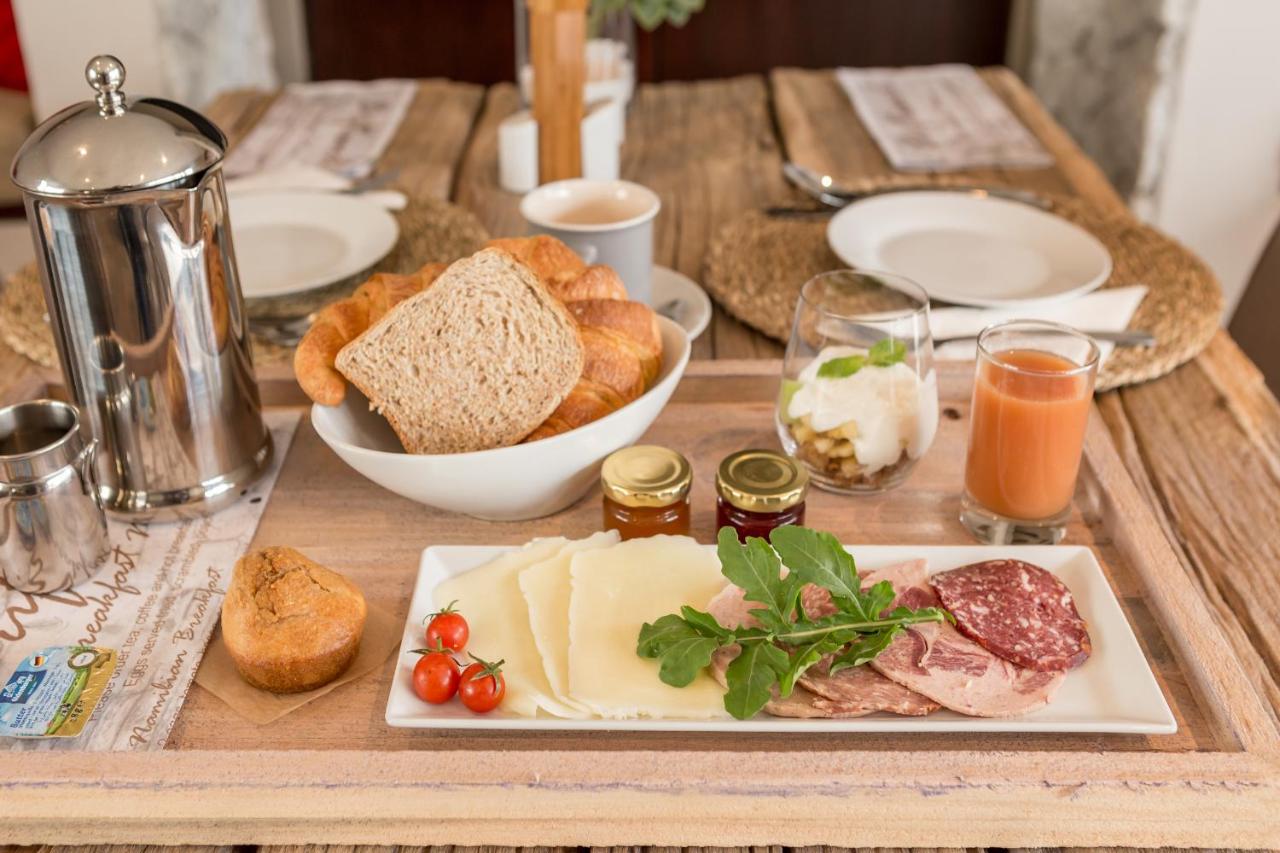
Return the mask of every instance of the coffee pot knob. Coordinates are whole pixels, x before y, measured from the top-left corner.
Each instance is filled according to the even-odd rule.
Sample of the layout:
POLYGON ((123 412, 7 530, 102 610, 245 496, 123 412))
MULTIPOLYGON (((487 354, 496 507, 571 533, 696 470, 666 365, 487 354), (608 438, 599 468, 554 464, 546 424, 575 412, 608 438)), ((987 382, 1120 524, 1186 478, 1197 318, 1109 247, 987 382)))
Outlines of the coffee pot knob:
POLYGON ((104 116, 113 116, 123 114, 125 106, 125 98, 122 89, 126 74, 124 64, 114 56, 104 54, 97 56, 90 60, 85 69, 85 77, 91 87, 98 93, 96 99, 100 113, 104 116))

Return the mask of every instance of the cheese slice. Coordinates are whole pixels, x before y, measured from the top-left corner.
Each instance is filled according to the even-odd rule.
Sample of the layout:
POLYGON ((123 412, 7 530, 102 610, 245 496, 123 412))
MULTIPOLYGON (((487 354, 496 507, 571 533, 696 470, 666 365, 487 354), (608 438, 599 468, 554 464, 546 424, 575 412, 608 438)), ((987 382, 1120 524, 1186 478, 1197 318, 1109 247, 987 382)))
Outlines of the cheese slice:
POLYGON ((700 545, 689 537, 657 536, 623 542, 610 548, 586 550, 573 554, 570 562, 569 642, 568 664, 570 697, 605 718, 716 718, 728 716, 723 707, 724 690, 704 671, 690 685, 678 689, 660 681, 657 661, 640 658, 635 651, 641 626, 669 613, 677 613, 684 603, 701 609, 726 585, 714 547, 700 545))
POLYGON ((589 710, 568 697, 568 679, 570 564, 573 555, 583 551, 616 545, 620 538, 616 530, 594 534, 586 539, 571 541, 552 557, 532 565, 520 572, 518 581, 527 606, 530 625, 537 650, 541 656, 543 668, 553 695, 566 705, 579 707, 586 714, 589 710))
POLYGON ((536 539, 519 550, 505 554, 475 569, 440 583, 434 591, 434 601, 439 608, 456 600, 458 609, 467 619, 470 630, 467 651, 492 663, 502 659, 506 686, 502 709, 530 717, 536 716, 539 709, 560 717, 581 718, 589 715, 556 699, 548 682, 530 627, 527 608, 518 584, 519 573, 530 566, 555 556, 568 543, 565 538, 536 539))

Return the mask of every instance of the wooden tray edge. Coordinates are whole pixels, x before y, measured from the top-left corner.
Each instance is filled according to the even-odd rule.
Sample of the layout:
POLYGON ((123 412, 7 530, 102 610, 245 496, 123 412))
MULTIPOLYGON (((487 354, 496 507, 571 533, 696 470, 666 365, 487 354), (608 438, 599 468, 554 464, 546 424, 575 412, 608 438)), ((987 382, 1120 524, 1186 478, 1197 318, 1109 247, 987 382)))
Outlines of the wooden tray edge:
POLYGON ((538 845, 590 844, 929 846, 1186 846, 1280 847, 1280 770, 1275 759, 1241 753, 1180 756, 1131 754, 901 753, 887 764, 882 753, 802 753, 785 756, 759 752, 714 756, 680 751, 655 758, 643 752, 458 752, 438 754, 426 765, 418 754, 300 751, 296 752, 170 752, 96 755, 88 773, 84 754, 44 753, 35 764, 19 754, 0 757, 0 777, 10 781, 21 763, 28 778, 0 783, 5 801, 23 804, 0 815, 0 837, 14 843, 357 843, 538 845))

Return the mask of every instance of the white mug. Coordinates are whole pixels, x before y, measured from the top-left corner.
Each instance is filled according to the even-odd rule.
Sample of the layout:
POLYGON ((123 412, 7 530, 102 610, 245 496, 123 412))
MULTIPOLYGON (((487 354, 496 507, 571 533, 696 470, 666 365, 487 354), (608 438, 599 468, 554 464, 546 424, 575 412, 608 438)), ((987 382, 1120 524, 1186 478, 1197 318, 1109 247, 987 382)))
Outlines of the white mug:
POLYGON ((621 180, 606 181, 577 178, 548 183, 528 193, 522 200, 520 210, 533 232, 552 235, 569 245, 589 264, 603 264, 612 267, 619 274, 632 300, 651 304, 651 277, 653 262, 653 221, 662 206, 657 194, 641 185, 621 180))

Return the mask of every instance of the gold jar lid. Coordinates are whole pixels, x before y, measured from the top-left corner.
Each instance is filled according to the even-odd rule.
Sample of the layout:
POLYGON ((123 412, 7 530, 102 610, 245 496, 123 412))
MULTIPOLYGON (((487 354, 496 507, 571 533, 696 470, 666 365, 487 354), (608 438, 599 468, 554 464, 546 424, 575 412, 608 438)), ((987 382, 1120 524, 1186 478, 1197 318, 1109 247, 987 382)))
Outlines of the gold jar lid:
POLYGON ((688 494, 692 481, 692 470, 688 461, 680 454, 665 447, 650 445, 637 445, 616 451, 604 460, 601 472, 601 486, 605 495, 619 504, 632 507, 665 507, 683 500, 688 494))
POLYGON ((734 507, 751 512, 774 513, 788 509, 804 501, 810 479, 806 470, 789 457, 771 450, 751 449, 737 452, 725 458, 719 466, 716 483, 718 494, 734 507))

